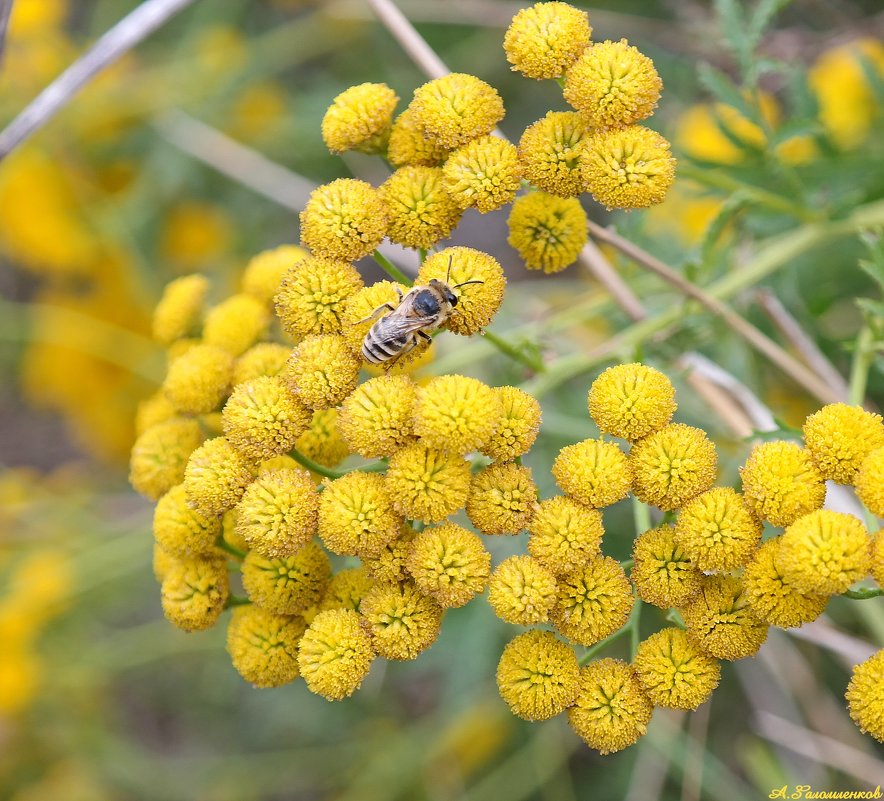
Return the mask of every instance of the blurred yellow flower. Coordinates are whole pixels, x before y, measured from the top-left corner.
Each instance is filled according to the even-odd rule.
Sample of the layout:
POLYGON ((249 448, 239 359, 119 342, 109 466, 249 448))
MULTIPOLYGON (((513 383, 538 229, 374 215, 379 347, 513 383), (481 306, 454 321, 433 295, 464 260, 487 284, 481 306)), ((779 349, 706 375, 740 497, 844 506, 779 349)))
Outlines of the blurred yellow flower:
POLYGON ((214 204, 196 201, 182 201, 173 206, 167 213, 160 236, 160 251, 162 258, 170 263, 180 271, 190 271, 196 269, 209 269, 231 248, 235 229, 235 222, 226 211, 214 204))
POLYGON ((256 687, 278 687, 295 679, 299 675, 297 662, 298 644, 306 629, 306 622, 300 617, 290 617, 273 614, 253 605, 235 608, 228 626, 227 637, 227 648, 234 667, 246 681, 256 687))

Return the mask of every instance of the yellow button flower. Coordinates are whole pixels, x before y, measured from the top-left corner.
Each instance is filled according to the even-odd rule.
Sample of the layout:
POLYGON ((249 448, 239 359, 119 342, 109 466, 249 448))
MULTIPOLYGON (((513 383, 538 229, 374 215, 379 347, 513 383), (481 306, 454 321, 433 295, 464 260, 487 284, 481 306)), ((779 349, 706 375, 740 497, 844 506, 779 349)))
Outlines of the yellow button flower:
POLYGON ((232 387, 262 376, 276 376, 281 372, 292 349, 274 342, 263 342, 255 345, 250 348, 238 358, 234 364, 232 387))
POLYGON ((743 571, 742 579, 744 595, 754 616, 765 623, 782 628, 798 627, 817 618, 824 612, 829 596, 799 592, 787 578, 779 563, 779 549, 782 537, 777 537, 761 544, 743 571))
POLYGON ((359 614, 350 610, 327 610, 317 614, 299 642, 298 653, 298 668, 310 691, 330 700, 341 700, 349 696, 358 689, 369 670, 374 657, 369 634, 361 626, 359 614))
POLYGON ((242 293, 234 295, 210 309, 206 315, 203 330, 203 342, 222 348, 236 357, 241 355, 266 334, 271 318, 269 311, 265 303, 249 294, 242 293))
POLYGON ((880 650, 862 664, 855 667, 846 692, 850 716, 861 730, 884 743, 884 650, 880 650))
POLYGON ((504 50, 513 70, 518 71, 527 77, 540 80, 561 77, 590 43, 591 30, 587 13, 565 2, 541 2, 517 12, 506 31, 504 38, 504 50))
POLYGON ((490 438, 499 424, 502 412, 499 401, 492 389, 477 379, 456 375, 443 375, 431 379, 426 385, 417 388, 414 410, 414 431, 426 445, 463 454, 480 449, 490 438))
POLYGON ((203 438, 199 424, 195 420, 176 417, 149 427, 134 443, 131 454, 129 481, 136 491, 155 501, 184 479, 186 465, 191 454, 201 443, 203 438))
POLYGON ((404 376, 379 376, 360 384, 345 400, 341 408, 339 427, 342 435, 352 450, 367 458, 387 457, 413 440, 413 413, 415 397, 415 387, 411 380, 404 376))
POLYGON ((626 209, 643 208, 662 202, 675 177, 675 158, 671 155, 669 142, 656 132, 637 124, 624 128, 598 131, 585 140, 581 167, 584 184, 595 200, 609 209, 626 209))
POLYGON ((601 513, 565 496, 557 496, 540 502, 531 523, 528 550, 530 554, 557 576, 567 574, 587 564, 598 555, 601 541, 604 533, 601 513))
POLYGON ((716 477, 717 457, 715 447, 703 430, 675 422, 664 427, 633 444, 629 457, 629 462, 634 475, 633 491, 639 500, 665 510, 677 509, 699 494, 710 488, 716 477))
POLYGON ((397 170, 379 189, 387 208, 389 219, 387 234, 390 240, 406 247, 428 249, 449 236, 459 222, 462 212, 461 208, 446 190, 444 173, 440 168, 423 166, 406 166, 397 170))
POLYGON ((558 590, 555 576, 537 560, 528 555, 517 555, 504 560, 493 573, 490 580, 488 601, 497 616, 502 620, 511 624, 528 626, 533 624, 546 622, 557 597, 558 590))
POLYGON ((794 443, 775 441, 755 446, 745 464, 740 471, 744 497, 757 516, 776 526, 787 526, 803 515, 822 507, 826 491, 824 479, 807 451, 794 443))
POLYGON ((175 279, 166 285, 161 298, 154 309, 152 324, 153 338, 162 345, 169 345, 176 340, 191 336, 198 332, 202 317, 202 310, 209 287, 208 278, 198 274, 192 274, 175 279))
POLYGON ((568 103, 583 114, 589 125, 596 128, 616 128, 630 125, 649 117, 653 112, 661 93, 662 83, 651 59, 623 39, 618 42, 608 40, 594 44, 587 48, 568 71, 565 79, 564 96, 568 103))
POLYGON ((666 628, 650 636, 639 645, 633 662, 638 678, 654 706, 686 710, 695 710, 710 697, 720 680, 720 664, 690 641, 685 631, 675 628, 666 628))
POLYGON ((645 531, 635 541, 633 551, 634 564, 630 574, 631 579, 641 600, 665 609, 682 607, 699 592, 702 581, 702 573, 691 561, 677 543, 674 526, 664 526, 645 531))
POLYGON ((583 143, 588 133, 587 125, 578 112, 563 112, 549 111, 545 117, 526 128, 520 139, 518 153, 523 177, 541 190, 562 197, 575 197, 584 191, 584 182, 581 171, 581 160, 583 152, 583 143))
POLYGON ((350 348, 343 336, 336 334, 325 334, 306 338, 294 350, 284 369, 283 380, 305 406, 314 410, 337 406, 357 386, 360 364, 360 360, 350 348))
POLYGON ((172 419, 177 413, 175 408, 162 391, 158 390, 151 396, 139 402, 136 411, 134 424, 136 437, 140 436, 149 428, 159 423, 172 419))
POLYGON ((427 82, 414 91, 414 98, 409 107, 416 127, 439 147, 450 150, 459 147, 476 138, 491 132, 504 115, 504 107, 499 94, 495 89, 475 76, 461 73, 451 73, 443 77, 427 82))
POLYGON ((682 610, 689 637, 697 646, 710 655, 719 659, 738 660, 755 654, 766 639, 769 627, 754 616, 749 599, 740 579, 729 576, 708 576, 700 591, 682 610))
POLYGON ((293 265, 309 255, 308 251, 296 245, 286 244, 259 253, 250 259, 244 270, 241 282, 241 288, 242 292, 252 295, 267 305, 271 305, 278 290, 283 277, 293 265))
POLYGON ((407 556, 417 532, 407 524, 402 524, 397 537, 385 545, 376 555, 362 558, 363 565, 368 575, 375 581, 388 584, 404 582, 408 577, 406 566, 407 556))
POLYGON ((338 411, 334 409, 315 410, 307 430, 298 437, 295 444, 296 449, 301 453, 324 467, 334 468, 349 455, 349 447, 340 434, 338 423, 338 411))
POLYGON ((357 150, 367 153, 380 153, 384 151, 392 123, 393 114, 399 98, 385 83, 363 83, 351 87, 335 97, 333 102, 324 115, 321 125, 323 140, 331 153, 341 153, 348 150, 357 150))
POLYGON ((441 521, 463 507, 468 495, 471 475, 469 462, 458 454, 430 448, 421 443, 414 443, 403 448, 391 456, 385 478, 388 492, 396 509, 408 519, 433 523, 441 521))
POLYGON ((877 517, 884 517, 884 448, 878 448, 864 459, 856 476, 854 484, 857 496, 870 512, 877 517))
POLYGON ((573 703, 579 691, 579 679, 580 671, 576 657, 571 648, 549 632, 534 630, 515 637, 504 649, 497 668, 497 682, 500 695, 516 716, 529 721, 547 720, 561 713, 573 703))
POLYGON ((234 667, 243 678, 255 687, 263 688, 278 687, 293 681, 299 676, 297 660, 298 644, 306 628, 303 618, 273 614, 253 605, 234 608, 227 632, 227 649, 234 667))
POLYGON ((170 364, 163 386, 166 397, 180 413, 197 415, 208 413, 220 407, 229 392, 233 371, 233 356, 225 350, 216 346, 205 344, 199 344, 190 348, 170 364))
POLYGON ((595 379, 588 394, 587 402, 590 415, 601 431, 633 442, 659 430, 669 423, 677 408, 674 388, 668 378, 658 370, 643 364, 631 363, 617 365, 607 369, 595 379))
POLYGON ((316 542, 310 542, 291 556, 276 558, 268 558, 253 550, 248 553, 241 566, 243 588, 253 604, 273 614, 280 615, 296 615, 319 603, 329 584, 331 577, 331 565, 324 551, 316 542))
POLYGON ((236 531, 252 549, 267 557, 283 558, 295 554, 310 541, 316 532, 319 499, 317 491, 308 473, 300 469, 278 469, 261 474, 246 490, 237 508, 236 531))
POLYGON ((509 234, 507 241, 519 254, 528 269, 541 270, 548 274, 560 272, 575 262, 588 239, 586 214, 577 198, 563 198, 540 191, 535 191, 516 199, 507 220, 509 234))
POLYGON ((174 487, 159 500, 154 511, 153 530, 156 541, 167 554, 179 559, 213 554, 216 541, 221 532, 221 520, 216 517, 205 517, 187 505, 185 487, 181 484, 174 487))
POLYGON ((226 562, 223 558, 199 558, 171 562, 161 583, 162 608, 167 619, 180 629, 187 631, 204 630, 213 627, 222 612, 229 593, 228 576, 226 562))
POLYGON ((363 567, 342 570, 334 574, 319 605, 320 612, 335 609, 342 610, 358 611, 363 597, 373 585, 374 581, 363 567))
POLYGON ((481 213, 487 213, 512 202, 520 186, 520 168, 516 146, 498 137, 488 135, 474 139, 450 154, 443 167, 445 190, 460 209, 475 208, 481 213))
POLYGON ((608 506, 626 497, 632 484, 632 472, 626 456, 616 444, 594 439, 587 440, 562 448, 552 465, 552 472, 558 485, 565 493, 581 503, 597 508, 608 506))
POLYGON ((366 182, 353 179, 339 179, 313 190, 300 216, 302 241, 314 255, 324 258, 349 262, 356 261, 372 252, 382 241, 386 233, 387 219, 386 208, 379 193, 366 182))
POLYGON ((807 449, 825 479, 830 479, 843 484, 852 484, 865 457, 875 449, 884 447, 884 424, 880 415, 865 411, 860 407, 835 402, 826 406, 807 418, 802 429, 807 449))
POLYGON ((653 712, 653 706, 631 666, 621 660, 606 658, 592 662, 580 670, 580 688, 574 704, 568 710, 569 725, 587 745, 603 754, 619 751, 632 745, 645 734, 653 712))
POLYGON ((819 510, 800 517, 787 528, 780 541, 778 564, 789 581, 799 592, 832 595, 844 592, 854 583, 867 575, 870 569, 870 540, 863 524, 852 515, 826 510, 819 510))
POLYGON ((388 144, 387 157, 391 164, 397 167, 402 167, 407 165, 418 166, 438 166, 446 159, 451 148, 442 147, 436 140, 425 137, 421 129, 418 125, 417 119, 410 105, 393 122, 388 144))
POLYGON ((207 441, 192 453, 185 469, 184 484, 188 502, 202 514, 208 516, 219 515, 236 505, 253 479, 251 464, 222 436, 207 441))
POLYGON ((474 526, 483 534, 517 534, 530 524, 537 502, 537 490, 528 468, 511 463, 501 463, 484 468, 473 477, 466 505, 466 512, 474 526))
POLYGON ((540 430, 541 418, 541 410, 539 402, 534 398, 516 387, 506 386, 493 389, 501 405, 502 417, 496 430, 489 440, 482 446, 481 451, 498 462, 510 461, 527 453, 532 446, 540 430))
POLYGON ((376 653, 383 658, 394 660, 412 660, 434 643, 440 631, 443 610, 433 599, 422 595, 411 583, 395 584, 383 584, 374 585, 361 600, 360 611, 372 636, 372 643, 376 653))
POLYGON ((550 616, 559 632, 573 642, 588 646, 596 643, 623 627, 628 620, 634 601, 630 584, 620 564, 610 557, 598 556, 582 567, 558 579, 557 599, 550 616))
POLYGON ((873 536, 870 545, 870 555, 871 565, 870 572, 879 587, 884 587, 884 528, 877 531, 873 536))

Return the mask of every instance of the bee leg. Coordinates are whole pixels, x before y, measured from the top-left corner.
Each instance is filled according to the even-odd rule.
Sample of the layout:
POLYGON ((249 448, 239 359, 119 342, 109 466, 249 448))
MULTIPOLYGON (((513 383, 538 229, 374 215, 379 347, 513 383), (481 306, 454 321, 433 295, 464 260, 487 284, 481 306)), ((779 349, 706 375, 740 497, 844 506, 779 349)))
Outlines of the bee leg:
MULTIPOLYGON (((384 369, 385 373, 389 373, 389 372, 401 358, 411 352, 418 343, 414 334, 412 332, 408 341, 401 351, 389 361, 384 364, 384 369)), ((420 334, 424 332, 416 332, 420 334)))
MULTIPOLYGON (((389 303, 385 303, 375 309, 371 314, 364 318, 353 323, 353 325, 358 325, 373 319, 380 315, 382 311, 387 310, 392 312, 396 308, 389 303)), ((400 300, 401 298, 401 291, 400 293, 400 300)))
POLYGON ((421 337, 425 342, 432 343, 432 337, 424 331, 417 331, 417 335, 421 337))

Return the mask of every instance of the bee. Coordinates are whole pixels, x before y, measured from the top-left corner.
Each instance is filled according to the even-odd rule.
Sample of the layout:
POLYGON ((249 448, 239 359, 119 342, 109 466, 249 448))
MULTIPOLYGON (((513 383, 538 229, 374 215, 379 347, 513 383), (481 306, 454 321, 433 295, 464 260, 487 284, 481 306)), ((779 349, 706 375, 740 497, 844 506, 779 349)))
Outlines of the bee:
POLYGON ((450 258, 446 280, 431 279, 427 286, 415 286, 405 294, 396 286, 399 302, 397 306, 385 302, 357 324, 376 318, 385 311, 389 312, 375 322, 366 334, 362 344, 362 356, 367 362, 384 366, 388 372, 399 359, 405 356, 421 342, 432 342, 431 332, 436 330, 447 322, 459 300, 454 290, 469 284, 483 284, 480 280, 465 281, 452 287, 449 283, 452 263, 450 258))

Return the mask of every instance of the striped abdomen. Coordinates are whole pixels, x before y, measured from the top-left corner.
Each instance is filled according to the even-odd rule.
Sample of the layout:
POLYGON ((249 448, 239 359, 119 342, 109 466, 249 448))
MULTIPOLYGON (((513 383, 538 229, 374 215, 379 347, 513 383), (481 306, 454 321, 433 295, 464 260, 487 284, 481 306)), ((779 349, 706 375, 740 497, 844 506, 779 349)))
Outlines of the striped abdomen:
POLYGON ((413 334, 402 333, 390 335, 389 326, 385 324, 385 319, 381 319, 371 327, 364 339, 362 345, 362 354, 364 359, 370 363, 381 364, 399 355, 405 348, 413 334))

